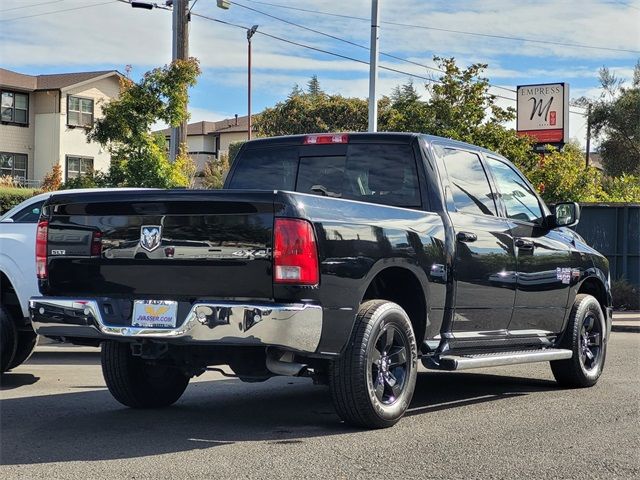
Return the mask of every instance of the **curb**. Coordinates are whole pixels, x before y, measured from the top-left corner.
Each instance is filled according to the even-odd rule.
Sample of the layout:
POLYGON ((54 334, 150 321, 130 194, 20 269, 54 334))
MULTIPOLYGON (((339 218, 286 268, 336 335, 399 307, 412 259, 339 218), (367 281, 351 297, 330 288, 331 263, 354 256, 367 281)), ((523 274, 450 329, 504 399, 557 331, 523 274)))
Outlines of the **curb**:
POLYGON ((614 332, 637 333, 640 333, 640 325, 621 325, 617 324, 619 325, 612 325, 611 331, 614 332))

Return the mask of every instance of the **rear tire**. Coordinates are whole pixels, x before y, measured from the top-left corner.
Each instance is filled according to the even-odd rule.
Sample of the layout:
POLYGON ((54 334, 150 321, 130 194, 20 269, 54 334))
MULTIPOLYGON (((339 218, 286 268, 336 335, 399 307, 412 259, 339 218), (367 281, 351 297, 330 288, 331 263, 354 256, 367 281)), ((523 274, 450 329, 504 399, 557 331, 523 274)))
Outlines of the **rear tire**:
POLYGON ((107 341, 102 343, 101 356, 103 375, 110 392, 115 399, 126 406, 134 408, 157 408, 169 406, 176 402, 183 394, 190 379, 177 368, 172 366, 151 364, 139 357, 133 357, 129 343, 107 341))
POLYGON ((567 327, 559 347, 572 350, 573 354, 571 359, 551 361, 550 363, 553 374, 558 383, 563 386, 574 388, 590 387, 596 384, 603 369, 606 353, 606 344, 604 336, 606 332, 606 323, 599 303, 593 296, 585 294, 578 294, 576 298, 571 311, 567 327))
POLYGON ((16 325, 8 310, 4 306, 0 306, 0 373, 4 373, 11 368, 11 365, 15 356, 17 345, 17 338, 18 334, 16 325))
POLYGON ((369 428, 384 428, 392 426, 402 418, 412 399, 417 377, 417 347, 415 337, 409 317, 399 305, 383 300, 371 300, 362 304, 357 315, 352 337, 343 355, 331 365, 329 380, 334 405, 338 414, 345 422, 357 426, 369 428))
POLYGON ((33 330, 17 331, 17 338, 16 351, 8 369, 12 369, 24 363, 30 356, 33 352, 37 343, 37 335, 33 330))

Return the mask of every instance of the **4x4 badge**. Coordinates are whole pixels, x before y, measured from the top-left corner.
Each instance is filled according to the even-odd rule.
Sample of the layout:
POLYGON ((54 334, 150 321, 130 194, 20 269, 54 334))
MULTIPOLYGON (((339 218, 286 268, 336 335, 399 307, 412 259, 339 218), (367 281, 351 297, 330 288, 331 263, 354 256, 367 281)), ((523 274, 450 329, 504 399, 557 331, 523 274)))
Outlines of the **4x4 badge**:
POLYGON ((141 247, 148 251, 152 251, 159 247, 161 242, 162 236, 162 226, 153 225, 147 226, 144 225, 141 227, 140 244, 141 247))

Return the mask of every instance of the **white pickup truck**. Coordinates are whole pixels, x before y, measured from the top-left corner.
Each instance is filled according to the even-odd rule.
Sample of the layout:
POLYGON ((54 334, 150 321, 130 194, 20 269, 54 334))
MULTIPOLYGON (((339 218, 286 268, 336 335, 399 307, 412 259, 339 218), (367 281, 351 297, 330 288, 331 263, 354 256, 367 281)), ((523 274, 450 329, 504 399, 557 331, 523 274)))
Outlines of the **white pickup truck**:
MULTIPOLYGON (((28 303, 30 296, 39 295, 35 263, 35 241, 37 225, 43 203, 57 192, 49 192, 38 195, 26 200, 0 216, 0 374, 13 368, 24 362, 34 349, 37 339, 29 319, 28 303)), ((96 189, 65 190, 64 193, 74 192, 78 193, 95 192, 96 189)), ((138 189, 103 189, 108 190, 140 190, 138 189)))
POLYGON ((37 338, 29 320, 28 299, 32 296, 38 294, 38 288, 35 267, 35 241, 36 229, 42 204, 50 197, 52 193, 45 193, 33 197, 21 203, 0 217, 0 328, 1 348, 0 352, 2 373, 19 365, 27 359, 35 346, 37 338))

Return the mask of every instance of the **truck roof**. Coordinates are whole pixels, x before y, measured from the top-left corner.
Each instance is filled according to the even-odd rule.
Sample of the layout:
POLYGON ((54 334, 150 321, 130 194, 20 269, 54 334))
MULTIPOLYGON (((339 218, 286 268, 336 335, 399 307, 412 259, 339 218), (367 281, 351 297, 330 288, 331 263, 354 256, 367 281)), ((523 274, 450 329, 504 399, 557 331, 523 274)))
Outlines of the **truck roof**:
POLYGON ((446 145, 455 146, 497 155, 496 153, 482 147, 453 139, 427 134, 411 132, 377 132, 373 133, 365 132, 344 132, 327 133, 301 134, 281 136, 253 139, 245 144, 247 148, 258 148, 266 146, 289 146, 302 145, 307 137, 315 136, 348 135, 348 143, 359 143, 380 142, 405 144, 410 143, 417 138, 423 138, 428 144, 435 143, 446 145))

